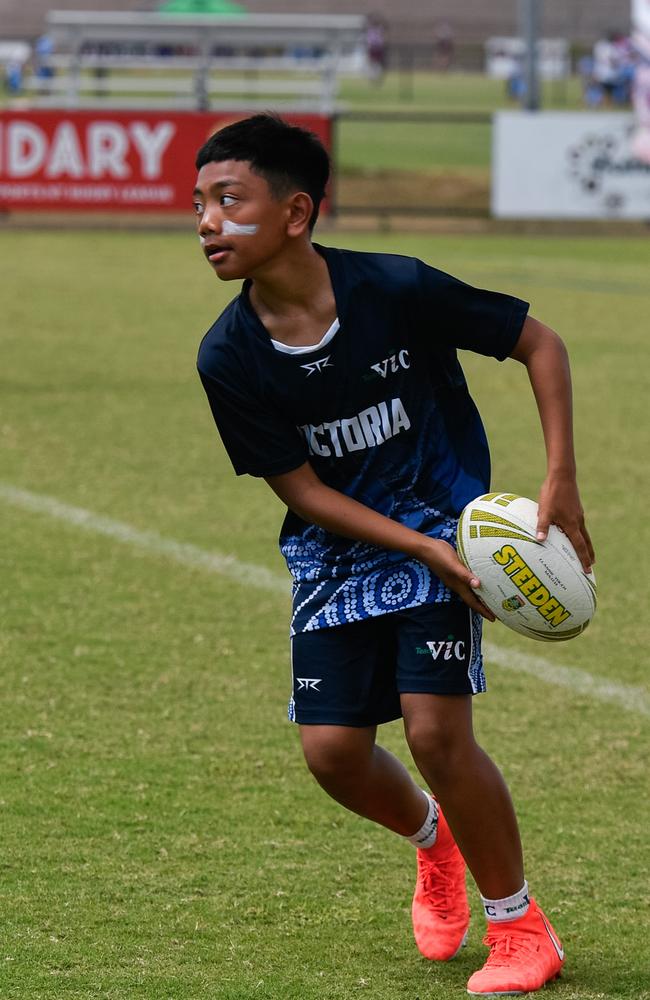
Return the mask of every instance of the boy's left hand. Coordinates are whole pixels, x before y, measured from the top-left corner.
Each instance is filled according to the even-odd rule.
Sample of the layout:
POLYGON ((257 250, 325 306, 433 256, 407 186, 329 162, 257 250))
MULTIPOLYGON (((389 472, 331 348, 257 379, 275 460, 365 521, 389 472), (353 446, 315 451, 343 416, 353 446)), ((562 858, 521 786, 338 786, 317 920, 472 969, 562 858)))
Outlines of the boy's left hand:
POLYGON ((590 572, 595 556, 593 546, 585 524, 584 513, 580 499, 576 481, 573 477, 558 477, 548 476, 540 490, 537 530, 537 538, 545 541, 550 524, 554 524, 565 533, 573 546, 585 572, 590 572))

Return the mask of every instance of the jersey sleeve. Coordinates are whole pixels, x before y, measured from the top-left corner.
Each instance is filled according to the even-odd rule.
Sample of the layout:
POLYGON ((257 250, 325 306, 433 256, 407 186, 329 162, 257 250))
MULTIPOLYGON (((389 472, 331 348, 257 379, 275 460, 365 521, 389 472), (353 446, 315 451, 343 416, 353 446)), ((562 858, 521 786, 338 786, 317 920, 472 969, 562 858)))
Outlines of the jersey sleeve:
POLYGON ((248 474, 257 477, 279 475, 297 468, 307 461, 307 446, 297 427, 286 418, 263 405, 246 386, 231 384, 214 375, 203 372, 199 366, 199 373, 220 436, 237 475, 248 474))
POLYGON ((502 360, 510 356, 519 338, 529 307, 528 303, 510 295, 473 287, 418 260, 417 264, 418 304, 418 327, 423 336, 449 348, 465 349, 502 360))

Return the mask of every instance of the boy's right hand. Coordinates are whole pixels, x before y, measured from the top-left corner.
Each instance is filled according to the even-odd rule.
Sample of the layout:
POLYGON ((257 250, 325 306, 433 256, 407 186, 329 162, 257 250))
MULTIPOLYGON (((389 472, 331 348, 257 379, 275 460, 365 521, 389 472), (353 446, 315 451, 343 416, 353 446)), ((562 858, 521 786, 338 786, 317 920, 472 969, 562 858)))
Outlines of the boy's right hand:
POLYGON ((481 601, 472 588, 480 588, 480 579, 463 565, 452 545, 442 540, 434 539, 428 539, 428 544, 424 553, 419 557, 449 589, 453 591, 473 610, 487 620, 492 622, 496 620, 495 615, 481 601))

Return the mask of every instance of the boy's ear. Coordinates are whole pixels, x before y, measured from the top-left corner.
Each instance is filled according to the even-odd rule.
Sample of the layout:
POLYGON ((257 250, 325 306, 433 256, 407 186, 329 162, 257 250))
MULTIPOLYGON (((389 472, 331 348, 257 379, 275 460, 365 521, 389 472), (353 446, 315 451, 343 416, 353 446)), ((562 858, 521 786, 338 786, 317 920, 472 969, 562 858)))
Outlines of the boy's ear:
POLYGON ((288 206, 289 210, 287 229, 287 235, 294 237, 300 236, 309 229, 309 224, 314 208, 312 198, 305 192, 297 192, 290 197, 288 206))

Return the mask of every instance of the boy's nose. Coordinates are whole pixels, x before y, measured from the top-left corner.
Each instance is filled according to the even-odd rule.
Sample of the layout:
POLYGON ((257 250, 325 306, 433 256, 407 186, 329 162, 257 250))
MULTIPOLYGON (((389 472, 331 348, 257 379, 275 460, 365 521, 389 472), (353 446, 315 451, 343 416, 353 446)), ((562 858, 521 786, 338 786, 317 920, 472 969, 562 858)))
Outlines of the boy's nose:
POLYGON ((200 220, 198 230, 200 235, 207 235, 210 233, 221 233, 222 217, 221 212, 212 208, 206 207, 200 220))

